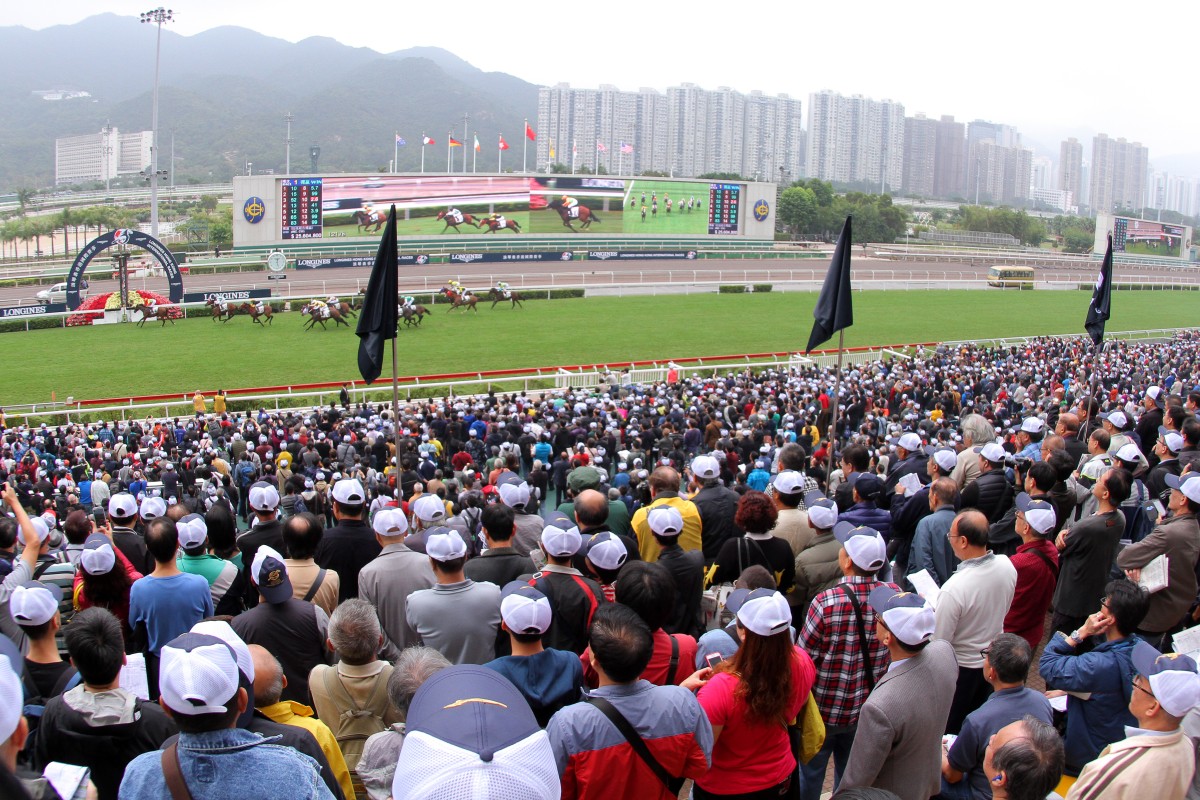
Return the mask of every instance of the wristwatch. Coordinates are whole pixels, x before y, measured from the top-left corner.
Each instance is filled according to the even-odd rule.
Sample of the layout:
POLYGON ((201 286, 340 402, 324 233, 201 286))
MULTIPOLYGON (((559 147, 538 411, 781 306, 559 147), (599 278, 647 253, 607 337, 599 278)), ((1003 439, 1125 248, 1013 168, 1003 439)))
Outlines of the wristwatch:
POLYGON ((1081 629, 1077 629, 1071 633, 1068 638, 1072 640, 1077 644, 1083 641, 1085 637, 1082 636, 1081 629))

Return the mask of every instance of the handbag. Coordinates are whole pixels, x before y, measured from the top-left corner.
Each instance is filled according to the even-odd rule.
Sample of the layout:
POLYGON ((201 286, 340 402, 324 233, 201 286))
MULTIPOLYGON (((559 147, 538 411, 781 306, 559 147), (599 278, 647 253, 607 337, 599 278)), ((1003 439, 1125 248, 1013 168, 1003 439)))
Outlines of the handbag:
POLYGON ((826 729, 814 696, 810 691, 803 707, 794 721, 787 726, 787 730, 792 754, 799 763, 807 764, 822 748, 826 737, 826 729))

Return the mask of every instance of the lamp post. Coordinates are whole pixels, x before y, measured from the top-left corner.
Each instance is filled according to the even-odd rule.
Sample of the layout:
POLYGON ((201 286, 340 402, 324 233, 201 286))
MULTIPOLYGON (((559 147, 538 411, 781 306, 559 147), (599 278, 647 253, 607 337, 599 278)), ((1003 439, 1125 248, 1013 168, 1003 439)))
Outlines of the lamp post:
POLYGON ((152 113, 152 137, 150 186, 151 194, 151 236, 158 238, 159 215, 158 200, 158 145, 157 141, 159 97, 159 73, 161 46, 161 34, 163 23, 173 21, 173 10, 159 7, 140 14, 140 22, 145 23, 154 23, 157 27, 155 69, 153 90, 152 113))

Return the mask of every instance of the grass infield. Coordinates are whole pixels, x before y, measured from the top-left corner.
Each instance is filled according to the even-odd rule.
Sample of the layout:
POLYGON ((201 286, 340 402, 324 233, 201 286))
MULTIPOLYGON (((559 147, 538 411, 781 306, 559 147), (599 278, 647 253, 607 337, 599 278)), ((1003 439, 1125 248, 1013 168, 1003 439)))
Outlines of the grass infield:
MULTIPOLYGON (((439 305, 421 329, 403 330, 398 338, 400 374, 411 375, 579 364, 801 350, 807 342, 817 293, 764 293, 614 297, 529 301, 524 309, 481 306, 478 314, 449 313, 439 305)), ((356 359, 358 340, 352 328, 300 330, 305 318, 295 312, 276 315, 273 325, 264 330, 243 316, 223 324, 204 319, 183 320, 172 327, 116 325, 10 333, 0 336, 5 370, 0 390, 0 406, 57 400, 174 393, 359 379, 356 359)), ((936 291, 871 291, 854 294, 855 325, 846 332, 846 346, 1082 333, 1090 292, 936 291)), ((1194 292, 1116 292, 1110 331, 1193 326, 1198 322, 1194 292)))

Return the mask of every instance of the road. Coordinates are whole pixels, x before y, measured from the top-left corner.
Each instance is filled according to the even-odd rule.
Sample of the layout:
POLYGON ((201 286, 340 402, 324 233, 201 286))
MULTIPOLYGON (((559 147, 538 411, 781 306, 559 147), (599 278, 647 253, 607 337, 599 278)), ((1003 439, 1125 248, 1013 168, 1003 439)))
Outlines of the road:
MULTIPOLYGON (((672 283, 680 290, 697 283, 786 283, 819 288, 829 264, 824 259, 661 261, 657 260, 546 262, 479 264, 433 264, 402 267, 399 288, 415 292, 435 291, 452 276, 474 290, 485 290, 499 280, 506 280, 516 289, 533 286, 595 286, 597 291, 670 291, 672 283)), ((270 287, 275 296, 355 293, 365 286, 370 274, 369 267, 313 270, 287 270, 284 281, 268 281, 264 272, 184 276, 185 292, 214 291, 270 287)), ((924 288, 928 286, 979 288, 987 267, 953 263, 905 262, 854 256, 852 273, 857 284, 874 288, 924 288)), ((1181 271, 1162 268, 1129 269, 1117 266, 1115 280, 1152 280, 1200 284, 1200 270, 1181 271)), ((1038 270, 1039 280, 1075 284, 1092 283, 1096 266, 1079 269, 1038 270)), ((109 265, 105 263, 89 271, 90 294, 117 290, 116 281, 109 279, 109 265)), ((31 302, 42 287, 0 288, 0 305, 19 305, 22 301, 31 302)), ((131 279, 131 287, 166 293, 166 278, 131 279)))

